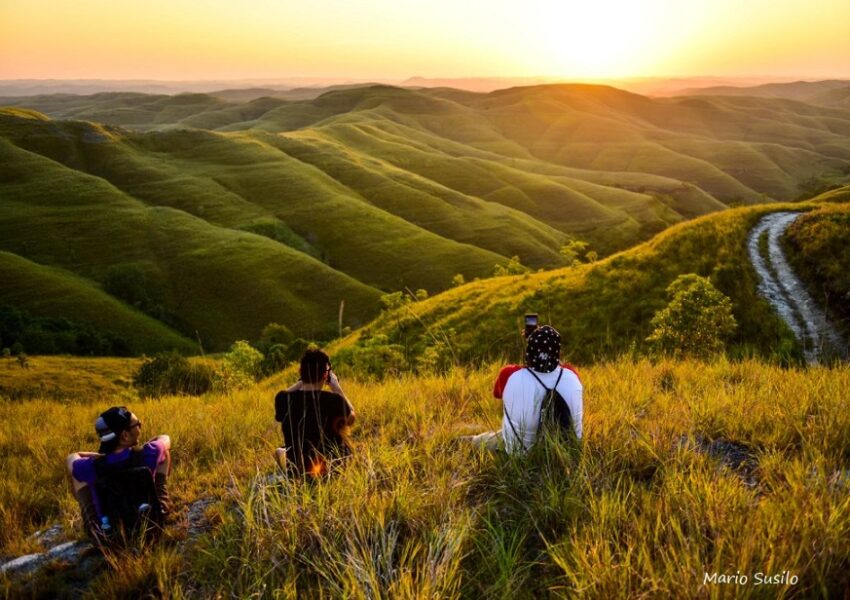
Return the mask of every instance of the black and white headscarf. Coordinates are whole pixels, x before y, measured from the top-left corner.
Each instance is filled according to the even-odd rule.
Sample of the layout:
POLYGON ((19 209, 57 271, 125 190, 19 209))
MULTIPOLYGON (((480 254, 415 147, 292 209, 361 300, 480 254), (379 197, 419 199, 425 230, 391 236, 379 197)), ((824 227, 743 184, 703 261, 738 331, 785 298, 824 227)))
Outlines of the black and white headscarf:
POLYGON ((558 367, 561 347, 561 336, 555 329, 547 325, 540 327, 530 334, 527 339, 526 360, 526 365, 535 371, 545 373, 552 372, 558 367))

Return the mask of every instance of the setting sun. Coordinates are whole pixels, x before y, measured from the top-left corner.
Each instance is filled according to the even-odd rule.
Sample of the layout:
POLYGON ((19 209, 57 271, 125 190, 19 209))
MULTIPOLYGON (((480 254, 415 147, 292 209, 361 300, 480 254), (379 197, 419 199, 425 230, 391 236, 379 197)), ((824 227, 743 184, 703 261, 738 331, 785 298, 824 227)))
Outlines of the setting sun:
POLYGON ((539 22, 533 26, 539 30, 540 49, 535 48, 536 54, 532 60, 537 61, 539 71, 549 73, 567 73, 572 76, 597 78, 602 77, 633 76, 646 74, 655 49, 652 33, 657 26, 637 3, 605 0, 591 4, 567 4, 555 6, 540 14, 539 22))

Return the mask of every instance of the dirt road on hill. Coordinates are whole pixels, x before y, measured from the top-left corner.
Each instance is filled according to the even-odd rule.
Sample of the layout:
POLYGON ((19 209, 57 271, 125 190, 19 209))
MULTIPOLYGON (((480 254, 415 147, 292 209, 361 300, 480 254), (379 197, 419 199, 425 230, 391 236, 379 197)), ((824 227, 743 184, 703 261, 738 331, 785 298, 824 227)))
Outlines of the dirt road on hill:
POLYGON ((793 272, 780 245, 780 239, 787 229, 802 213, 794 212, 776 212, 763 217, 751 230, 748 240, 748 250, 750 259, 761 280, 758 287, 759 294, 766 298, 792 330, 803 346, 806 360, 812 365, 827 357, 846 357, 847 344, 808 292, 805 286, 793 272), (760 245, 761 236, 766 236, 767 246, 764 252, 760 245))

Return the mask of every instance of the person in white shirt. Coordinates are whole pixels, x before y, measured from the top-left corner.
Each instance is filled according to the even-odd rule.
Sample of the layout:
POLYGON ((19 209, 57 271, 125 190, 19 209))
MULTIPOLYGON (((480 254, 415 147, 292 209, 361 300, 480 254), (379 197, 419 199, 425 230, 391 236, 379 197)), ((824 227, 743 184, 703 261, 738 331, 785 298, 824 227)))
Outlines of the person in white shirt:
POLYGON ((526 365, 506 365, 500 372, 496 380, 493 393, 494 397, 503 401, 503 413, 501 431, 483 433, 466 439, 474 444, 493 450, 503 446, 507 452, 526 452, 536 440, 540 422, 542 402, 548 391, 555 388, 565 401, 569 411, 570 422, 578 439, 582 439, 583 403, 583 388, 577 372, 571 365, 560 362, 561 339, 559 333, 551 326, 542 326, 533 331, 527 338, 526 365))

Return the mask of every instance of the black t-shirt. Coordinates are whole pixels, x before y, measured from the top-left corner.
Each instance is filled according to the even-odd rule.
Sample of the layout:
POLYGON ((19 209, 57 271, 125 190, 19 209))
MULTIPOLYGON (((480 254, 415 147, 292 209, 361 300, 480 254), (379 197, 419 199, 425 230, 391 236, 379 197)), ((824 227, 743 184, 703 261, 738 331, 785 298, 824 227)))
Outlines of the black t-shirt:
POLYGON ((300 390, 291 392, 282 391, 275 396, 275 420, 281 422, 288 460, 299 470, 309 469, 313 459, 317 452, 326 457, 346 456, 349 452, 348 444, 340 432, 345 420, 351 413, 349 405, 341 395, 327 391, 306 391, 300 390))

